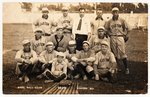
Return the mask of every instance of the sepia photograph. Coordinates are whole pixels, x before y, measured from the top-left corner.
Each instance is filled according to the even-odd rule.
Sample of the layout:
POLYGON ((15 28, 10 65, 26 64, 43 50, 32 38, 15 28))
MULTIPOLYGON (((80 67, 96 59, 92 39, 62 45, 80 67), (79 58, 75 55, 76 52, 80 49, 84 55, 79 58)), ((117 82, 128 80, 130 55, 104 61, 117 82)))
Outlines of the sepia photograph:
POLYGON ((148 93, 148 3, 138 2, 132 2, 128 3, 124 2, 91 2, 2 2, 2 42, 3 46, 2 55, 2 94, 45 94, 49 95, 56 94, 132 94, 140 94, 144 95, 148 93))

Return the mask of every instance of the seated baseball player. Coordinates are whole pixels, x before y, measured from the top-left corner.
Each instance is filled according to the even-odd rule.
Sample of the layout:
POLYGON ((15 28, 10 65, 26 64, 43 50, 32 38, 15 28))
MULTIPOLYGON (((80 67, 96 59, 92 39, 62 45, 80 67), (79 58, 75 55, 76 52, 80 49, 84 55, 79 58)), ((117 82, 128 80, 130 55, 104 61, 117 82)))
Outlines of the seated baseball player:
POLYGON ((15 59, 17 63, 16 68, 16 73, 19 78, 19 80, 21 80, 25 82, 28 82, 29 80, 30 74, 32 73, 33 65, 37 62, 38 58, 37 60, 37 55, 35 51, 31 49, 31 44, 29 40, 25 40, 21 43, 23 44, 23 49, 19 50, 16 54, 15 59))
POLYGON ((52 42, 48 42, 47 44, 46 42, 46 50, 45 50, 41 53, 39 57, 39 61, 41 62, 41 66, 40 67, 42 74, 38 75, 37 78, 39 78, 39 79, 45 76, 43 72, 47 70, 47 69, 50 70, 51 70, 53 60, 57 57, 56 56, 57 51, 54 50, 54 44, 52 42))
POLYGON ((61 26, 57 26, 59 27, 56 29, 56 34, 52 35, 47 41, 49 41, 53 42, 55 47, 54 50, 58 51, 59 52, 65 52, 67 49, 68 43, 69 41, 67 37, 63 35, 63 28, 61 26))
POLYGON ((51 71, 49 70, 45 71, 45 74, 48 80, 52 80, 54 82, 59 82, 64 79, 66 78, 67 74, 67 64, 65 60, 67 60, 65 58, 65 54, 61 52, 58 52, 57 54, 57 58, 52 62, 52 66, 51 71))
POLYGON ((95 80, 99 80, 100 78, 105 81, 109 81, 112 82, 116 80, 116 73, 117 65, 114 55, 109 49, 109 45, 107 41, 102 41, 101 44, 101 51, 96 54, 96 59, 94 63, 94 70, 96 77, 95 75, 95 80))
POLYGON ((78 70, 80 75, 82 76, 83 80, 87 80, 87 74, 88 76, 89 74, 88 78, 89 77, 91 78, 95 75, 93 69, 92 71, 90 67, 89 71, 87 68, 89 68, 89 66, 91 66, 91 62, 92 64, 95 60, 94 54, 95 55, 94 51, 90 49, 90 43, 88 41, 84 41, 83 44, 83 51, 82 49, 80 53, 79 54, 79 58, 78 56, 77 63, 78 61, 77 68, 80 70, 78 70))
POLYGON ((108 42, 109 46, 110 49, 110 39, 107 35, 106 37, 106 32, 104 27, 102 26, 100 26, 97 30, 97 34, 92 37, 90 41, 92 49, 96 52, 94 53, 98 53, 101 49, 101 42, 104 40, 108 42))
POLYGON ((76 62, 78 58, 78 56, 80 52, 77 50, 76 49, 76 42, 72 40, 70 41, 69 42, 68 49, 66 53, 66 57, 68 61, 68 69, 67 67, 68 78, 73 79, 73 77, 77 75, 77 73, 78 69, 76 65, 77 65, 77 62, 76 62))

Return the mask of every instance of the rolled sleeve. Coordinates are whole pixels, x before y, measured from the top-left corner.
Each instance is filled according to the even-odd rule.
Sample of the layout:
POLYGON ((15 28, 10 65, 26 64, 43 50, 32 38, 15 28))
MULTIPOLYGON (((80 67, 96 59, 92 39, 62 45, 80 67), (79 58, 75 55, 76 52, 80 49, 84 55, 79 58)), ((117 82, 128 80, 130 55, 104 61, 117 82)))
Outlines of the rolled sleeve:
POLYGON ((19 50, 16 54, 15 58, 16 62, 20 63, 24 63, 22 62, 26 59, 21 58, 22 52, 20 51, 19 50))

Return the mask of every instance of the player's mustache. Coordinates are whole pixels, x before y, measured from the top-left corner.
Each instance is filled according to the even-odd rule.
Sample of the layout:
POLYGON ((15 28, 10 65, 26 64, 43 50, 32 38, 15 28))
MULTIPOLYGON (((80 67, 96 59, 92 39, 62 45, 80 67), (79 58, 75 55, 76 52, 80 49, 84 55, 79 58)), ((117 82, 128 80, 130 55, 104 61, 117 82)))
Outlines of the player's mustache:
POLYGON ((43 18, 47 19, 48 17, 48 15, 42 15, 42 19, 43 18))

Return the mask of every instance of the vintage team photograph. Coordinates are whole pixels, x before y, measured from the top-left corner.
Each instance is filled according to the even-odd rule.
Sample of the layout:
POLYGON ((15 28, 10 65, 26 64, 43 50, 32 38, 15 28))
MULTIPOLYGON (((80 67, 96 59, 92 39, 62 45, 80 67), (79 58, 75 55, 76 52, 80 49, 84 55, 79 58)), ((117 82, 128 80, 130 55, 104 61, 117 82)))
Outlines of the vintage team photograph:
POLYGON ((2 78, 3 94, 45 94, 49 95, 56 94, 128 94, 142 94, 144 95, 148 93, 148 3, 137 2, 129 3, 115 2, 117 3, 105 2, 2 2, 2 24, 3 46, 3 58, 2 71, 3 76, 2 78))

